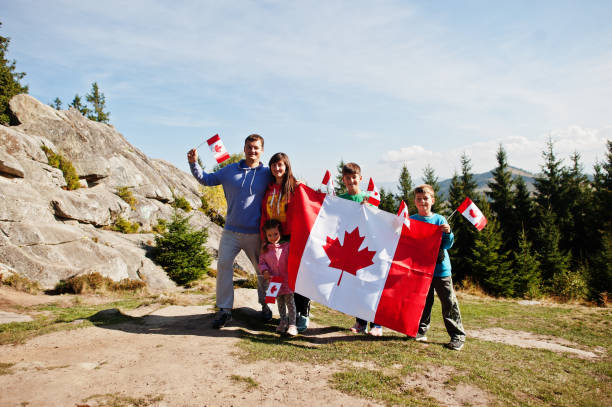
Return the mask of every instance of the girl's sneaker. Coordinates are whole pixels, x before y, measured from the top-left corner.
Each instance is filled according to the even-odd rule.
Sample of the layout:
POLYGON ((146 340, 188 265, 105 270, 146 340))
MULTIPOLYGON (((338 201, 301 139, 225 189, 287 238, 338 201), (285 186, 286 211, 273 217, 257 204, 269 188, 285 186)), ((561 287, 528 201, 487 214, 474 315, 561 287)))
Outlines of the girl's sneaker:
POLYGON ((281 334, 286 332, 288 328, 288 324, 286 320, 281 320, 279 324, 276 329, 276 332, 281 334))
POLYGON ((297 319, 296 323, 298 332, 300 332, 300 333, 304 331, 308 328, 309 322, 309 317, 303 316, 300 315, 297 319))
POLYGON ((289 325, 286 333, 290 336, 297 336, 298 334, 298 330, 296 325, 289 325))
POLYGON ((377 327, 371 327, 369 333, 370 335, 375 336, 382 336, 383 334, 383 328, 379 326, 375 326, 377 327))
POLYGON ((364 333, 365 335, 366 331, 367 325, 362 325, 358 322, 356 322, 353 327, 350 328, 351 332, 354 333, 364 333))

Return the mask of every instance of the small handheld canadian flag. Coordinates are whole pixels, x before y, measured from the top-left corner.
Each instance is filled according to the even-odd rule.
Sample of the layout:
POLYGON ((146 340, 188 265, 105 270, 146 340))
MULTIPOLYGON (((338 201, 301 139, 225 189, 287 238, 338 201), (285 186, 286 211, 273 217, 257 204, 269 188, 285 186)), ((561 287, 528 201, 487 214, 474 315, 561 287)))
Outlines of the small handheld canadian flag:
POLYGON ((225 147, 218 134, 217 134, 207 140, 209 147, 213 153, 217 163, 221 163, 230 158, 230 156, 225 147))
POLYGON ((282 277, 278 276, 274 276, 270 278, 270 280, 269 285, 266 294, 265 302, 270 304, 274 304, 277 296, 280 290, 282 283, 282 277))
POLYGON ((485 227, 487 223, 487 219, 476 205, 472 201, 468 196, 462 203, 457 210, 476 227, 476 229, 480 231, 485 227))
POLYGON ((321 186, 319 189, 319 192, 323 192, 327 194, 335 195, 335 191, 332 178, 331 179, 331 174, 329 170, 327 170, 323 178, 321 186))
POLYGON ((380 194, 372 179, 370 177, 368 186, 367 191, 369 193, 369 197, 367 202, 375 206, 379 206, 380 202, 380 194))
POLYGON ((400 206, 397 215, 404 218, 404 223, 409 226, 410 225, 409 212, 407 204, 402 200, 400 204, 400 206))

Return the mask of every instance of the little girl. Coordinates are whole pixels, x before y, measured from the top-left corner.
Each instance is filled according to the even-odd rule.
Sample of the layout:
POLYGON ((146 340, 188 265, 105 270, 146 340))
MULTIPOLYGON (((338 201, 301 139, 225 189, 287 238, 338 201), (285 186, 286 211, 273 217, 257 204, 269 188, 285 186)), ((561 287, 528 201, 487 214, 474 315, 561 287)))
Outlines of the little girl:
POLYGON ((279 333, 286 333, 291 336, 296 336, 298 333, 296 323, 296 310, 293 292, 291 290, 288 285, 288 260, 289 242, 280 243, 281 235, 281 223, 277 220, 271 219, 265 222, 262 229, 265 235, 266 242, 263 247, 259 259, 259 267, 265 279, 269 280, 271 276, 277 276, 281 277, 283 281, 276 300, 280 316, 280 322, 276 330, 279 333))

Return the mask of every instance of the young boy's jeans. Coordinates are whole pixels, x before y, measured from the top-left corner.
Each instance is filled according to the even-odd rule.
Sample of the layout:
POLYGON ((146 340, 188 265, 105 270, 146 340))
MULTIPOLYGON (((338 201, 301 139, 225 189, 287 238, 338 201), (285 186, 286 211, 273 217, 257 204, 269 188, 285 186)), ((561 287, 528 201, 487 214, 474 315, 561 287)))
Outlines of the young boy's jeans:
POLYGON ((455 339, 465 342, 465 332, 462 323, 458 302, 454 291, 451 276, 447 277, 433 277, 431 285, 428 293, 423 312, 420 322, 418 332, 421 335, 425 335, 430 325, 432 308, 434 301, 434 290, 435 290, 441 303, 442 313, 445 326, 451 340, 455 339))
POLYGON ((260 237, 259 233, 251 234, 239 233, 224 229, 220 241, 218 259, 216 285, 216 304, 218 308, 230 311, 233 307, 234 298, 233 281, 233 265, 236 257, 242 249, 253 265, 258 277, 258 297, 259 303, 265 306, 265 294, 267 285, 260 272, 258 267, 260 246, 260 237))

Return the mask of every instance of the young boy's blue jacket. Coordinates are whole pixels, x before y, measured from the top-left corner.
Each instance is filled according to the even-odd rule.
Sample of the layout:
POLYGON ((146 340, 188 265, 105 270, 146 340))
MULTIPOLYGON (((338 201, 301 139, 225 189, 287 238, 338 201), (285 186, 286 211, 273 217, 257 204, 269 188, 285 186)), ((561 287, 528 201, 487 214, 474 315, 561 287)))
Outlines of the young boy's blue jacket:
POLYGON ((261 163, 253 168, 246 166, 244 159, 237 163, 230 164, 213 173, 203 172, 197 163, 190 163, 190 168, 193 175, 201 184, 208 186, 222 185, 227 203, 227 212, 225 228, 234 232, 252 234, 259 234, 262 200, 268 185, 272 180, 270 170, 261 163))
MULTIPOLYGON (((454 242, 454 235, 451 230, 451 233, 443 233, 440 246, 440 250, 444 250, 444 258, 441 263, 437 263, 434 272, 434 277, 447 277, 451 276, 451 264, 447 249, 451 248, 454 242)), ((435 213, 429 216, 421 216, 417 214, 410 216, 410 219, 426 222, 432 224, 441 225, 447 223, 447 222, 444 216, 435 213)))

